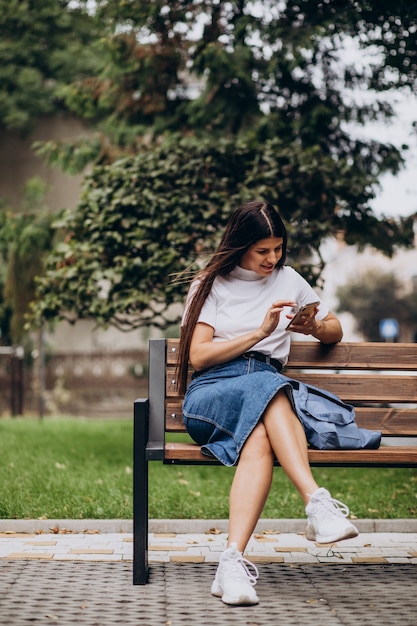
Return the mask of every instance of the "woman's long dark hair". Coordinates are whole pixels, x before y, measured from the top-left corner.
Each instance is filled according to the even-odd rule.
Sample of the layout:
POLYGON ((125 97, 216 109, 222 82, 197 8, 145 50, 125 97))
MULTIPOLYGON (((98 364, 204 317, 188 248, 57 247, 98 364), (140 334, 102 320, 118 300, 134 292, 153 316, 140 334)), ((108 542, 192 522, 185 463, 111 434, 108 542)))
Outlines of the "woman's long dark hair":
POLYGON ((271 237, 283 238, 282 255, 277 265, 277 270, 285 264, 287 248, 287 234, 285 226, 277 211, 271 204, 261 201, 253 201, 239 207, 231 216, 217 250, 213 255, 205 267, 196 278, 198 285, 191 302, 188 303, 187 311, 181 331, 177 365, 177 371, 178 389, 181 394, 185 393, 187 383, 189 355, 191 339, 203 305, 211 290, 214 281, 217 276, 224 276, 230 273, 239 263, 242 257, 249 248, 259 240, 271 237))

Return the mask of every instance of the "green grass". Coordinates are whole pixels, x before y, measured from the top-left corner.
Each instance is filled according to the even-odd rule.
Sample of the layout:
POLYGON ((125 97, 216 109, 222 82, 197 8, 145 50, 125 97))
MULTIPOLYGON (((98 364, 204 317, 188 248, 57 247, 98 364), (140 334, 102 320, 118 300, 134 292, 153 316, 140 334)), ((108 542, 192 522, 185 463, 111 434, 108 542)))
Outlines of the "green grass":
MULTIPOLYGON (((65 418, 39 420, 27 418, 0 419, 0 518, 95 519, 129 519, 132 515, 132 424, 130 420, 65 418)), ((222 467, 190 466, 164 466, 157 461, 150 464, 150 497, 149 514, 151 518, 228 518, 228 494, 234 470, 222 467)), ((333 496, 346 502, 357 518, 408 518, 417 516, 417 471, 408 469, 382 469, 316 468, 313 471, 319 484, 329 488, 333 496)), ((301 500, 280 468, 275 468, 272 489, 263 513, 263 518, 292 518, 305 517, 301 500)))
POLYGON ((127 518, 131 517, 131 485, 132 481, 131 440, 132 426, 127 420, 89 420, 65 418, 40 420, 15 418, 0 421, 0 518, 127 518))

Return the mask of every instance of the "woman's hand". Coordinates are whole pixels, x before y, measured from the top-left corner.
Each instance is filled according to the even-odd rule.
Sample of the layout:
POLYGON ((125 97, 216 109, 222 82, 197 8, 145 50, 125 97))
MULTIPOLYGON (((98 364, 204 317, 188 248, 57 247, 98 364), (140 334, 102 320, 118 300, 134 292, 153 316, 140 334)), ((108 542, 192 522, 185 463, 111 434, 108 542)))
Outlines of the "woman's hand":
POLYGON ((262 333, 264 338, 268 337, 277 327, 280 319, 280 316, 284 309, 284 307, 292 307, 296 306, 296 302, 292 301, 277 301, 270 306, 261 325, 260 330, 262 333))
POLYGON ((290 323, 287 329, 291 331, 307 335, 312 334, 317 330, 321 322, 316 320, 316 316, 318 311, 318 302, 313 306, 303 307, 300 311, 294 315, 286 315, 290 319, 290 323))
POLYGON ((317 320, 315 317, 315 313, 311 316, 303 316, 301 323, 291 326, 291 331, 300 333, 306 335, 311 335, 323 343, 333 343, 338 342, 342 339, 343 333, 341 325, 337 317, 330 312, 323 320, 317 320))

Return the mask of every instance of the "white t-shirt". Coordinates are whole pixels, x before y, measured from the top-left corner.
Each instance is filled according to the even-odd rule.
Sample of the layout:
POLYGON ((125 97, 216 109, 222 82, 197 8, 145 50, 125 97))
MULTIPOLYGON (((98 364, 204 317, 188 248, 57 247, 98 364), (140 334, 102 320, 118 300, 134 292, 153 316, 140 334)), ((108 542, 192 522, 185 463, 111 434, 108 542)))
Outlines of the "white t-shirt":
MULTIPOLYGON (((265 278, 251 270, 247 270, 238 266, 225 277, 216 277, 209 295, 202 308, 198 321, 210 325, 214 330, 213 341, 222 341, 234 338, 259 328, 266 314, 268 307, 277 300, 291 300, 297 302, 298 309, 284 308, 278 326, 271 335, 254 345, 252 349, 263 353, 281 361, 285 366, 290 348, 290 332, 285 329, 289 322, 286 313, 294 313, 304 305, 314 301, 320 301, 317 319, 324 319, 329 311, 305 279, 291 267, 284 266, 265 278)), ((187 299, 183 320, 190 300, 197 286, 198 278, 191 286, 187 299)))

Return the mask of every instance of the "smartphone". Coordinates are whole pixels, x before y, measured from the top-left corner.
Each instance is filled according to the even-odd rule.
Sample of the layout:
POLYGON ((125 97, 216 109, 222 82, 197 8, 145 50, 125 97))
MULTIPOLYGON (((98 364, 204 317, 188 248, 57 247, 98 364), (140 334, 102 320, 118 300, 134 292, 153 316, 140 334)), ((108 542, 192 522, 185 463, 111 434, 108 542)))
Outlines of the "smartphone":
POLYGON ((286 330, 290 330, 292 325, 297 323, 297 322, 301 321, 301 316, 305 315, 309 316, 313 314, 314 309, 320 304, 320 301, 316 301, 303 306, 295 315, 290 321, 286 328, 286 330))

